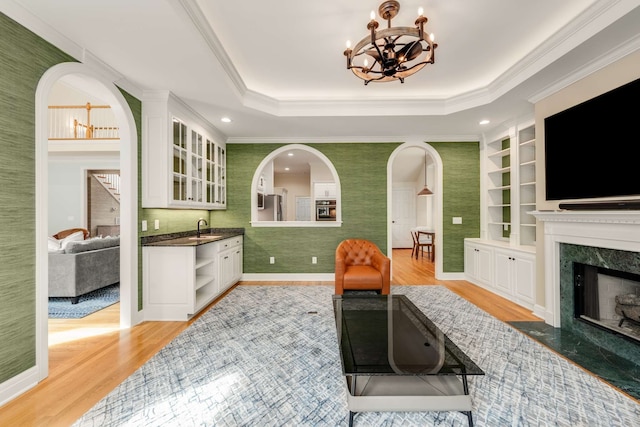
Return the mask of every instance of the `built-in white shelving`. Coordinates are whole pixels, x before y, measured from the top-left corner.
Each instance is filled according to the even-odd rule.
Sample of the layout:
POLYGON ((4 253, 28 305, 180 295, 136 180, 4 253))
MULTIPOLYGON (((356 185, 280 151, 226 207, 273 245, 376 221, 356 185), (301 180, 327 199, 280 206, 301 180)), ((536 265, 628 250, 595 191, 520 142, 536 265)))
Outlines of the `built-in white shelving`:
POLYGON ((514 126, 485 144, 486 160, 486 175, 487 183, 486 204, 487 208, 486 219, 486 239, 490 241, 503 242, 509 242, 514 245, 535 246, 536 226, 535 218, 527 213, 536 210, 536 178, 535 125, 531 123, 524 126, 514 126))
POLYGON ((518 199, 519 207, 519 239, 518 244, 526 246, 534 246, 536 239, 536 218, 528 213, 536 210, 536 162, 535 139, 535 126, 532 124, 518 129, 518 158, 519 169, 518 173, 519 181, 519 190, 516 195, 518 199))

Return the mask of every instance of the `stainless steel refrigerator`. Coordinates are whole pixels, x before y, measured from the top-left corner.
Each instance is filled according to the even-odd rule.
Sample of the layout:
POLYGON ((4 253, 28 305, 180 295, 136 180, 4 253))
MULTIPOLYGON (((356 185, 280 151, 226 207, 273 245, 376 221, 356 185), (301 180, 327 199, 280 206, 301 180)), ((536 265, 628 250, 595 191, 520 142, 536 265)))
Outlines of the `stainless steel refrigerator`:
POLYGON ((282 195, 271 194, 264 196, 264 209, 258 211, 259 213, 259 220, 264 221, 283 221, 283 199, 282 195))

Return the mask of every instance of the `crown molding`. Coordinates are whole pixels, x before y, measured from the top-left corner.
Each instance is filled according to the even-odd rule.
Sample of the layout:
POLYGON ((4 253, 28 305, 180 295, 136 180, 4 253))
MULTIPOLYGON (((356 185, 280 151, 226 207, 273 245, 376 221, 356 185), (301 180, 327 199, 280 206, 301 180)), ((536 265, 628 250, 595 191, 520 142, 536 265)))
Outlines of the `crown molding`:
POLYGON ((160 101, 168 103, 170 102, 177 106, 192 117, 191 118, 197 122, 199 126, 206 127, 207 129, 217 141, 227 141, 227 136, 216 127, 212 123, 193 108, 184 100, 168 90, 143 90, 142 101, 160 101))
POLYGON ((621 59, 630 54, 634 53, 640 49, 640 34, 632 38, 621 44, 615 49, 593 60, 576 70, 571 74, 545 87, 528 98, 528 101, 534 104, 542 100, 596 72, 621 59))
MULTIPOLYGON (((238 98, 242 98, 247 94, 248 89, 241 76, 225 50, 222 44, 204 16, 203 12, 195 0, 178 0, 177 2, 197 30, 201 35, 211 51, 218 60, 221 66, 230 80, 238 98)), ((174 8, 179 11, 179 7, 174 8)), ((171 2, 173 6, 175 2, 171 2)))
POLYGON ((84 56, 83 48, 45 23, 22 6, 11 0, 2 0, 2 12, 9 17, 37 35, 55 46, 77 60, 79 60, 84 56))
MULTIPOLYGON (((219 61, 231 82, 240 101, 244 106, 275 116, 286 117, 335 116, 446 115, 489 104, 496 100, 540 71, 637 6, 636 0, 598 0, 579 16, 555 34, 548 40, 486 86, 481 88, 444 99, 400 99, 368 98, 364 100, 350 100, 333 97, 318 99, 287 99, 275 97, 249 89, 206 19, 196 0, 178 0, 180 5, 219 61)), ((567 77, 563 84, 577 80, 578 76, 567 77)), ((603 67, 606 60, 610 62, 617 56, 611 56, 596 66, 603 67)), ((531 99, 540 99, 540 95, 536 94, 531 99)))
POLYGON ((67 54, 71 56, 78 61, 88 66, 94 71, 106 80, 112 82, 120 88, 126 91, 132 95, 139 98, 142 96, 142 90, 138 87, 123 77, 123 75, 86 49, 76 43, 45 23, 22 6, 11 0, 2 0, 2 13, 3 13, 21 25, 67 54))
POLYGON ((426 135, 419 136, 411 135, 405 135, 401 136, 376 137, 366 136, 354 136, 342 137, 338 136, 332 137, 281 137, 277 138, 267 137, 231 137, 227 139, 226 144, 288 144, 299 143, 301 144, 322 143, 403 143, 407 141, 418 139, 427 143, 432 142, 476 142, 480 141, 480 135, 446 135, 448 136, 436 135, 432 136, 426 135))

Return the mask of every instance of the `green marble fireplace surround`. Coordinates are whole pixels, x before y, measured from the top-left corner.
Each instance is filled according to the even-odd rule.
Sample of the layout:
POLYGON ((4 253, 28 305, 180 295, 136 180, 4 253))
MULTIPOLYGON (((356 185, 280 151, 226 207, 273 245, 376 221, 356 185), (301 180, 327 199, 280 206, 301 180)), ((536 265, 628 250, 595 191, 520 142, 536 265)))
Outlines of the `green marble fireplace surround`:
POLYGON ((630 340, 592 325, 584 321, 574 318, 574 276, 573 267, 574 263, 579 263, 629 273, 637 274, 640 270, 640 253, 564 243, 560 243, 560 259, 559 263, 560 275, 560 306, 561 328, 571 332, 640 366, 640 342, 630 340))

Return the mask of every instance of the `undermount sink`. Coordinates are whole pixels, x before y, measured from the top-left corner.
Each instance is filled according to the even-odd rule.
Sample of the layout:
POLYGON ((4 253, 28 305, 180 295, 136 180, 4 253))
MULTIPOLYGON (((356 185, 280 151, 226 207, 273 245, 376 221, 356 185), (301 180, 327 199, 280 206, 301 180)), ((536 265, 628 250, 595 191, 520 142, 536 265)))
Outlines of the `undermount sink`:
POLYGON ((212 235, 203 235, 199 237, 190 237, 189 240, 201 240, 216 239, 221 237, 222 236, 212 235))

